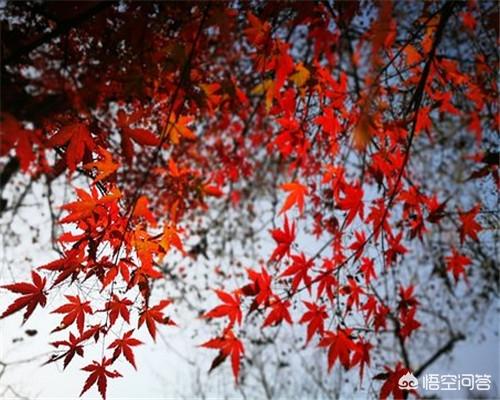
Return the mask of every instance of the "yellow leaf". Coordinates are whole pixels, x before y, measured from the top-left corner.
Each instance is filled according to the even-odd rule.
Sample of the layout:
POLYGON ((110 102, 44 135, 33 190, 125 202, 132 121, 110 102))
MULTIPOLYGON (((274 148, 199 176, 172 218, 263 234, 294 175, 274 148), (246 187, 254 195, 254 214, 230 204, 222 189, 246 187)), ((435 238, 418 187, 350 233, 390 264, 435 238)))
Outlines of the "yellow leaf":
POLYGON ((270 88, 273 86, 273 81, 270 79, 266 79, 268 80, 265 80, 261 83, 254 87, 251 92, 252 95, 261 95, 265 93, 270 88))
POLYGON ((272 105, 273 100, 274 96, 274 81, 270 79, 267 79, 252 89, 251 94, 258 95, 266 94, 265 99, 265 103, 266 111, 269 111, 272 105))
POLYGON ((290 78, 295 84, 297 87, 301 88, 308 80, 310 76, 310 74, 309 70, 301 63, 296 66, 296 71, 290 78))
POLYGON ((164 226, 164 230, 159 243, 165 253, 168 253, 172 246, 176 248, 183 254, 186 254, 183 247, 182 242, 179 236, 179 232, 177 228, 174 224, 168 224, 164 226))
POLYGON ((187 126, 191 122, 193 118, 189 116, 180 116, 177 118, 173 112, 170 117, 168 130, 171 142, 175 145, 179 144, 181 136, 182 137, 189 140, 196 140, 197 138, 196 134, 190 130, 187 126))

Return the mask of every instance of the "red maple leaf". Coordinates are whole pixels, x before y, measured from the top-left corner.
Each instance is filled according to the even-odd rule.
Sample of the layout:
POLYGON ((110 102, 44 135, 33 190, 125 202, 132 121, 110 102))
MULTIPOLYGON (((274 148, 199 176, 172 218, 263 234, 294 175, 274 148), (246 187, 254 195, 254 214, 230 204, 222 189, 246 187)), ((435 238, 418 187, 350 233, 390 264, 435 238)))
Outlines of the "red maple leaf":
POLYGON ((54 332, 65 329, 76 321, 78 330, 82 334, 84 326, 85 318, 85 314, 93 314, 92 310, 90 306, 90 301, 86 301, 82 302, 79 296, 64 295, 69 302, 69 303, 63 305, 51 312, 56 313, 66 314, 57 328, 52 331, 54 332))
MULTIPOLYGON (((147 196, 142 195, 137 199, 133 213, 133 217, 142 217, 152 225, 150 226, 156 227, 157 223, 156 219, 152 213, 149 208, 149 201, 147 196)), ((177 236, 177 239, 180 243, 180 240, 177 236)), ((167 229, 167 226, 164 227, 167 229)), ((182 247, 182 244, 179 245, 182 247)))
MULTIPOLYGON (((385 379, 385 381, 381 388, 379 395, 381 400, 385 400, 392 394, 394 399, 403 399, 407 397, 399 387, 399 381, 402 376, 410 372, 409 370, 401 365, 401 363, 398 363, 393 371, 390 367, 384 367, 387 372, 375 376, 374 379, 385 379)), ((410 390, 410 392, 415 392, 414 390, 410 390)))
POLYGON ((112 326, 117 319, 119 315, 128 323, 130 323, 130 315, 129 308, 133 303, 132 301, 126 298, 121 299, 117 296, 113 294, 112 299, 106 303, 106 309, 109 313, 109 325, 112 326))
POLYGON ((326 258, 323 263, 323 269, 320 273, 317 279, 318 279, 317 297, 320 298, 323 292, 326 292, 328 299, 332 302, 335 296, 334 289, 338 287, 338 282, 334 275, 334 262, 326 258))
POLYGON ((477 233, 483 230, 481 226, 475 219, 480 209, 479 205, 466 212, 459 213, 459 218, 461 222, 460 233, 460 240, 462 244, 467 236, 476 241, 478 241, 477 233))
POLYGON ((224 192, 218 187, 207 183, 207 184, 202 185, 201 190, 202 191, 204 195, 214 197, 220 197, 224 195, 224 192))
POLYGON ((166 132, 168 133, 171 141, 174 145, 179 145, 181 137, 190 140, 197 140, 197 135, 186 126, 192 122, 193 118, 189 116, 176 116, 175 113, 171 113, 170 118, 168 122, 168 127, 166 132))
POLYGON ((231 364, 235 381, 237 381, 239 373, 241 356, 244 351, 244 347, 242 343, 234 334, 232 330, 226 329, 222 336, 208 341, 201 345, 203 347, 220 350, 219 354, 213 361, 209 371, 211 371, 219 366, 229 355, 231 358, 231 364))
POLYGON ((246 28, 244 32, 248 38, 249 42, 255 45, 263 44, 266 40, 268 34, 271 30, 271 26, 268 21, 263 22, 260 20, 250 12, 248 14, 248 20, 250 24, 250 27, 246 28))
POLYGON ((366 219, 366 223, 371 223, 373 227, 373 234, 376 241, 379 236, 382 229, 391 236, 392 234, 390 223, 389 225, 390 212, 387 210, 384 198, 379 198, 374 201, 369 213, 366 219))
POLYGON ((300 183, 294 182, 288 182, 290 183, 285 183, 280 186, 280 188, 290 193, 287 198, 280 212, 280 214, 285 212, 295 205, 299 208, 300 213, 304 212, 303 211, 304 205, 304 197, 308 192, 308 188, 300 183))
POLYGON ((452 255, 448 256, 445 258, 447 270, 452 273, 456 283, 460 278, 463 274, 464 280, 468 281, 466 273, 464 266, 465 267, 471 264, 472 260, 468 257, 459 253, 453 246, 452 249, 452 255))
POLYGON ((402 326, 400 330, 400 334, 403 339, 405 339, 411 335, 413 331, 418 329, 421 325, 420 322, 415 319, 416 307, 412 307, 408 312, 401 316, 401 318, 402 326))
POLYGON ((25 129, 23 126, 15 117, 8 113, 2 113, 0 116, 0 155, 3 156, 7 154, 11 148, 15 148, 16 155, 19 160, 20 167, 23 171, 27 171, 32 161, 34 161, 35 157, 33 146, 34 144, 39 142, 35 131, 25 129))
POLYGON ((248 275, 252 283, 245 286, 241 288, 241 292, 246 296, 255 296, 255 299, 250 307, 249 312, 253 311, 260 305, 268 303, 269 299, 272 294, 271 283, 271 277, 267 271, 263 266, 260 273, 256 271, 251 269, 247 269, 248 275))
POLYGON ((377 278, 374 267, 374 261, 372 258, 364 257, 361 260, 360 270, 362 273, 365 279, 366 285, 368 286, 371 280, 377 278))
POLYGON ((428 212, 427 220, 432 223, 438 223, 444 217, 444 213, 447 203, 448 199, 441 203, 439 203, 438 196, 434 195, 426 199, 426 204, 428 212))
POLYGON ((349 246, 349 249, 353 250, 354 254, 354 260, 357 260, 363 253, 364 246, 365 246, 367 242, 365 232, 360 230, 361 231, 356 231, 354 232, 356 240, 349 246))
POLYGON ((228 293, 221 290, 214 290, 220 300, 225 303, 214 308, 210 311, 204 314, 204 318, 215 318, 228 317, 230 321, 229 326, 233 326, 236 321, 241 325, 242 313, 240 307, 240 299, 238 294, 236 293, 232 295, 228 293))
POLYGON ((362 382, 364 369, 365 365, 370 365, 370 351, 373 347, 373 345, 365 340, 361 336, 355 344, 355 349, 351 361, 351 368, 359 364, 360 372, 360 379, 362 382))
POLYGON ((351 367, 350 356, 351 352, 355 350, 356 347, 350 336, 352 329, 339 329, 336 333, 332 331, 326 331, 324 336, 319 343, 319 347, 329 347, 328 356, 328 370, 330 371, 337 360, 343 365, 346 370, 351 367))
POLYGON ((365 321, 368 322, 371 316, 376 313, 377 309, 377 305, 378 305, 376 297, 373 295, 369 295, 366 301, 361 308, 361 310, 366 312, 365 315, 365 321))
POLYGON ((179 235, 179 228, 175 224, 171 223, 169 224, 165 224, 162 235, 160 239, 159 243, 164 252, 166 253, 173 247, 177 248, 184 256, 186 254, 183 246, 182 241, 179 235))
POLYGON ((323 131, 329 134, 330 136, 335 137, 339 133, 340 129, 340 124, 336 116, 333 112, 334 111, 332 107, 325 107, 322 114, 315 119, 314 122, 322 127, 323 131))
POLYGON ((60 129, 59 132, 52 136, 47 142, 47 146, 52 147, 59 147, 68 143, 66 150, 66 162, 70 171, 74 171, 78 163, 82 161, 86 150, 93 151, 96 146, 87 126, 81 123, 75 123, 66 126, 60 129))
POLYGON ((93 337, 96 343, 97 343, 98 340, 101 333, 105 334, 107 333, 106 329, 103 325, 99 324, 95 325, 90 326, 86 331, 85 330, 81 336, 81 340, 85 340, 89 339, 93 337))
POLYGON ((346 226, 350 225, 356 216, 359 215, 361 219, 363 219, 364 209, 364 205, 363 200, 364 192, 361 186, 359 184, 354 186, 346 185, 344 189, 344 193, 345 197, 338 200, 337 205, 339 209, 347 211, 346 222, 346 226))
POLYGON ((402 285, 399 289, 399 293, 400 299, 398 306, 402 315, 405 315, 409 309, 415 307, 419 305, 419 303, 414 294, 414 286, 409 284, 406 288, 402 285))
POLYGON ((403 236, 403 230, 395 236, 391 235, 387 235, 388 247, 385 253, 385 256, 387 265, 392 265, 396 260, 398 255, 404 255, 408 251, 406 247, 404 247, 401 243, 403 236))
POLYGON ((360 295, 365 294, 362 288, 359 286, 354 278, 350 276, 348 279, 348 285, 341 288, 341 293, 348 296, 347 302, 346 304, 347 310, 351 309, 352 305, 355 305, 359 309, 360 299, 360 295))
POLYGON ((125 136, 132 139, 137 143, 141 145, 150 146, 154 146, 159 145, 160 141, 159 137, 151 132, 150 130, 142 128, 138 128, 130 129, 132 128, 127 128, 123 130, 124 137, 125 136))
POLYGON ((142 111, 136 110, 130 114, 126 114, 123 110, 119 110, 117 114, 117 124, 121 131, 122 136, 121 141, 122 154, 129 163, 131 162, 134 154, 132 140, 138 144, 144 146, 157 146, 160 142, 159 137, 148 130, 143 128, 130 128, 131 125, 137 123, 142 117, 142 111))
POLYGON ((51 363, 56 361, 64 357, 63 366, 64 370, 73 358, 75 354, 80 355, 78 356, 83 357, 84 353, 84 349, 82 341, 82 337, 76 337, 70 331, 68 340, 60 341, 56 341, 49 344, 57 348, 61 346, 67 346, 69 349, 62 354, 51 357, 45 364, 51 363))
POLYGON ((56 271, 59 273, 52 285, 53 287, 70 277, 72 281, 75 280, 78 275, 82 269, 82 264, 85 259, 83 252, 78 247, 67 252, 66 253, 63 258, 54 261, 42 266, 38 267, 38 269, 46 270, 51 271, 56 271))
POLYGON ((205 84, 200 84, 200 88, 202 89, 205 96, 206 104, 208 108, 211 115, 213 115, 215 109, 220 103, 222 99, 221 95, 216 93, 221 89, 221 85, 218 83, 207 83, 205 84))
POLYGON ((32 270, 31 275, 33 283, 23 282, 0 286, 3 288, 15 293, 23 294, 11 304, 8 307, 2 314, 0 318, 4 318, 26 307, 25 313, 23 317, 23 325, 34 311, 37 305, 45 306, 46 302, 46 296, 44 290, 46 282, 46 278, 41 278, 39 274, 32 270))
POLYGON ((275 261, 279 262, 285 255, 289 255, 290 251, 290 247, 295 239, 296 231, 294 222, 290 227, 287 216, 285 215, 284 225, 283 229, 275 229, 271 230, 271 234, 273 238, 277 243, 277 246, 274 250, 270 258, 270 261, 275 261))
POLYGON ((374 320, 373 322, 375 331, 377 332, 382 328, 386 329, 387 325, 387 317, 390 313, 390 309, 385 305, 383 304, 379 304, 379 306, 376 311, 374 316, 374 320))
POLYGON ((101 363, 94 361, 90 364, 82 368, 83 371, 91 372, 86 380, 83 388, 80 394, 80 396, 84 393, 97 382, 98 390, 104 400, 106 399, 107 378, 115 378, 123 376, 118 372, 116 370, 112 371, 107 370, 106 367, 110 366, 114 360, 110 359, 103 358, 101 363))
POLYGON ((282 88, 288 75, 294 70, 294 65, 293 58, 289 55, 288 48, 289 47, 287 44, 280 42, 277 46, 279 50, 279 54, 275 56, 273 60, 274 62, 275 75, 274 86, 274 93, 275 97, 277 97, 281 88, 282 88))
POLYGON ((274 296, 270 302, 270 306, 271 310, 263 323, 263 327, 271 326, 280 324, 284 320, 290 324, 292 323, 292 319, 288 310, 291 304, 290 301, 282 301, 278 296, 274 296))
POLYGON ((140 315, 138 323, 138 328, 140 328, 145 321, 149 332, 154 341, 156 341, 156 324, 158 323, 168 325, 176 325, 169 317, 166 317, 162 311, 164 308, 171 304, 171 300, 162 300, 155 306, 149 308, 145 306, 145 308, 140 315))
POLYGON ((120 260, 116 266, 112 268, 113 270, 114 271, 109 273, 115 276, 109 277, 106 276, 104 280, 103 285, 111 283, 118 273, 118 270, 123 279, 126 283, 129 283, 131 278, 130 271, 130 267, 135 265, 130 259, 124 258, 120 260))
POLYGON ((136 369, 137 369, 133 352, 132 347, 137 346, 144 343, 132 337, 134 330, 130 330, 124 334, 122 338, 117 339, 110 344, 107 348, 115 348, 112 359, 113 361, 117 359, 122 353, 128 362, 136 369))
POLYGON ((317 332, 322 336, 324 332, 324 321, 328 316, 325 305, 319 306, 316 304, 310 302, 304 301, 303 303, 305 304, 308 310, 303 315, 299 321, 300 325, 301 324, 307 323, 307 334, 306 345, 312 339, 313 335, 317 332))
POLYGON ((309 290, 311 283, 311 279, 308 273, 309 269, 313 267, 315 261, 312 259, 307 260, 303 252, 299 255, 292 255, 292 263, 280 276, 293 276, 292 283, 292 291, 295 292, 302 281, 303 281, 305 285, 309 290))

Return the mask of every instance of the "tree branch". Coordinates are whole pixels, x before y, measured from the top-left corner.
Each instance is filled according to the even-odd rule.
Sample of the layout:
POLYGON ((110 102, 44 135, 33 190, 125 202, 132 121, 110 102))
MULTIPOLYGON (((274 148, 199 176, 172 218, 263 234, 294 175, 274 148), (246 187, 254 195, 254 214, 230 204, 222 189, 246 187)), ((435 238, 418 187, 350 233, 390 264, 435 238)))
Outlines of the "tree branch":
POLYGON ((466 339, 465 335, 461 334, 451 337, 449 341, 445 345, 439 349, 426 361, 414 372, 414 376, 419 377, 422 373, 422 372, 436 361, 440 357, 444 354, 452 351, 454 347, 457 342, 462 341, 466 339))
POLYGON ((71 29, 80 25, 114 4, 112 1, 104 1, 90 8, 84 12, 59 24, 53 31, 41 36, 25 46, 20 47, 2 61, 3 67, 16 62, 22 57, 44 44, 49 42, 53 39, 68 32, 71 29))

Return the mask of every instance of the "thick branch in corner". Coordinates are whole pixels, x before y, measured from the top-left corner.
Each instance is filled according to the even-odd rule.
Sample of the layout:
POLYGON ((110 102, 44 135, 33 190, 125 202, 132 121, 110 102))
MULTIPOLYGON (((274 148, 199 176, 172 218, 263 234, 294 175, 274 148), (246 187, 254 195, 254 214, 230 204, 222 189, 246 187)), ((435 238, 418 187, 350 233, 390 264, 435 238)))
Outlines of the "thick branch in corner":
POLYGON ((3 68, 8 65, 18 62, 21 58, 42 45, 49 42, 53 39, 68 32, 72 28, 77 27, 88 20, 116 3, 109 1, 104 1, 82 13, 59 24, 56 29, 34 40, 30 43, 15 50, 9 56, 2 60, 3 68))
POLYGON ((462 341, 466 339, 465 335, 459 333, 458 335, 451 337, 449 341, 445 345, 439 349, 426 361, 414 372, 414 376, 418 377, 431 365, 438 359, 443 355, 452 351, 454 347, 457 342, 462 341))

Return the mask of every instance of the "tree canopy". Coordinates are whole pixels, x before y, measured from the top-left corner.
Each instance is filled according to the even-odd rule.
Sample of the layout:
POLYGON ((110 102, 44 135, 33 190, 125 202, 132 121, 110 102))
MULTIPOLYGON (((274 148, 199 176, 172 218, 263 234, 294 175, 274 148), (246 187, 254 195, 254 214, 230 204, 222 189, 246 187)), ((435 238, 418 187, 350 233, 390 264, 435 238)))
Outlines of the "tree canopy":
POLYGON ((245 386, 245 371, 252 369, 251 348, 275 344, 282 332, 298 326, 301 345, 320 349, 326 369, 357 370, 359 382, 370 381, 373 397, 404 397, 397 380, 410 371, 417 376, 467 335, 472 319, 485 314, 498 294, 499 270, 496 262, 498 166, 498 3, 486 1, 393 2, 389 1, 223 2, 6 2, 1 10, 2 32, 1 118, 0 145, 3 235, 14 235, 25 200, 34 187, 42 187, 45 199, 38 209, 49 214, 50 224, 32 229, 50 231, 53 262, 32 266, 31 276, 4 282, 3 290, 14 294, 0 318, 23 314, 23 324, 34 313, 56 313, 62 319, 52 332, 54 353, 46 362, 85 370, 81 395, 95 386, 104 399, 109 378, 115 384, 132 372, 115 365, 121 357, 141 373, 133 354, 146 345, 137 338, 137 331, 148 330, 152 346, 160 330, 177 330, 175 306, 183 303, 205 320, 206 330, 200 336, 200 351, 214 352, 210 371, 228 363, 236 384, 245 386), (98 360, 86 357, 88 347, 102 348, 98 360), (47 300, 58 293, 65 295, 58 305, 47 300), (429 340, 426 352, 414 343, 429 340))

